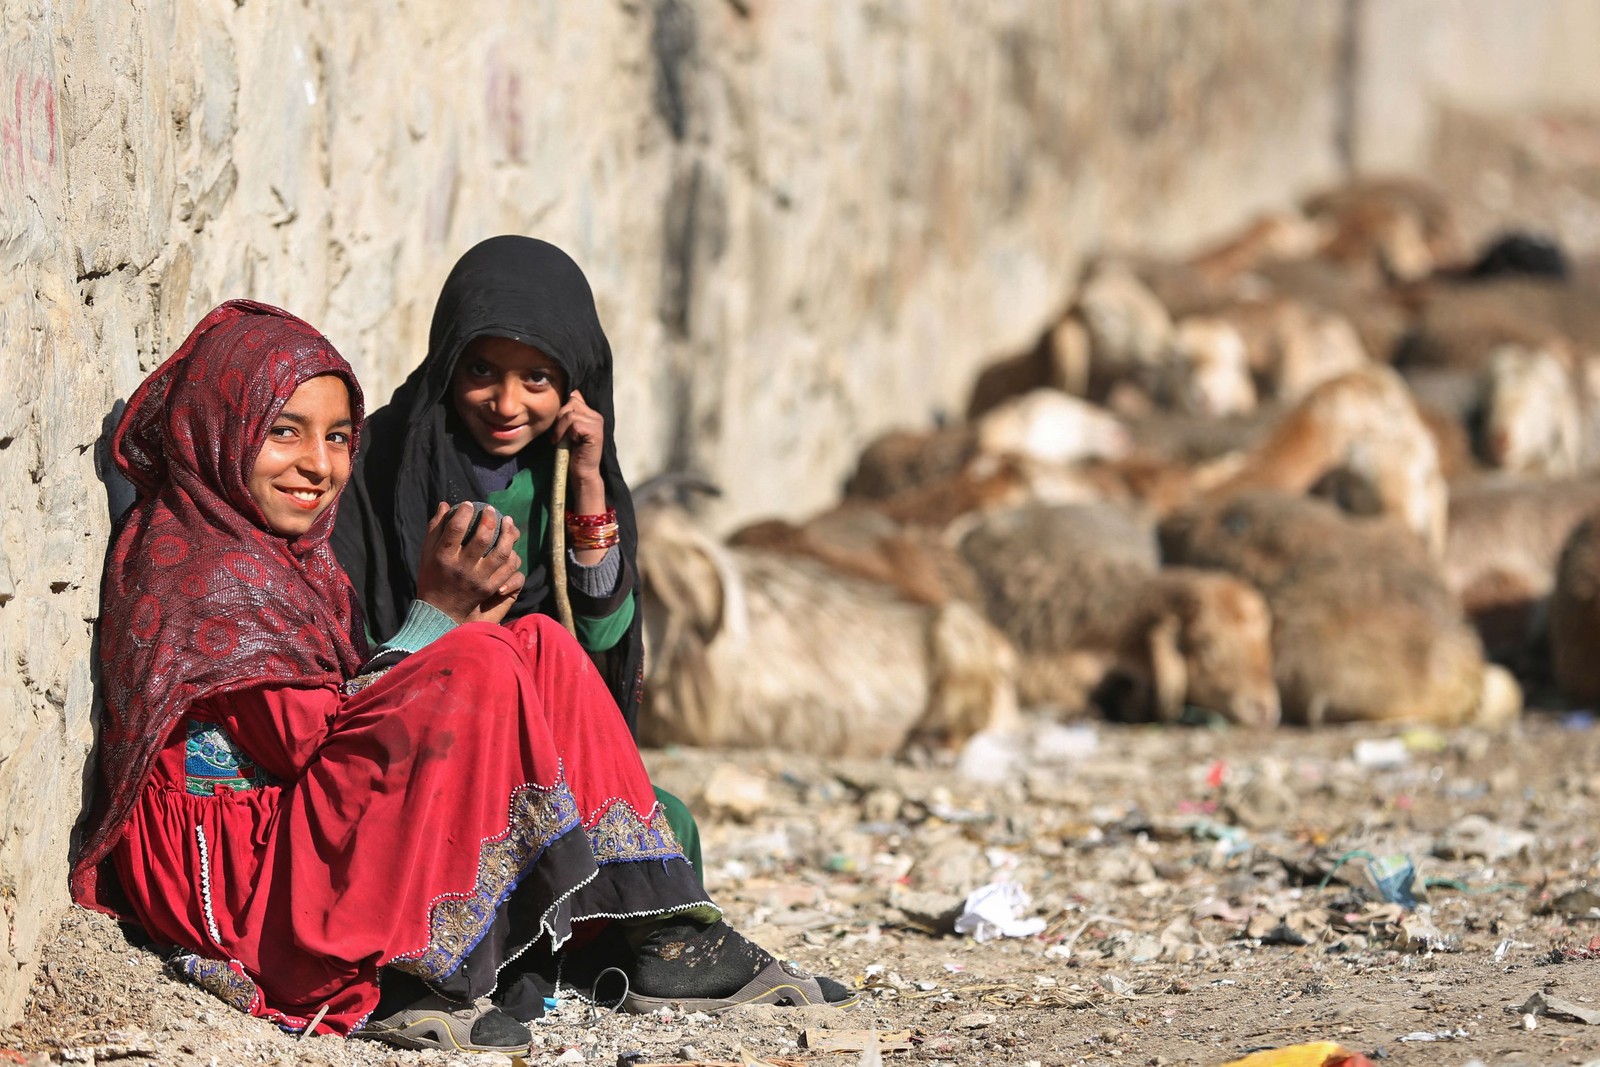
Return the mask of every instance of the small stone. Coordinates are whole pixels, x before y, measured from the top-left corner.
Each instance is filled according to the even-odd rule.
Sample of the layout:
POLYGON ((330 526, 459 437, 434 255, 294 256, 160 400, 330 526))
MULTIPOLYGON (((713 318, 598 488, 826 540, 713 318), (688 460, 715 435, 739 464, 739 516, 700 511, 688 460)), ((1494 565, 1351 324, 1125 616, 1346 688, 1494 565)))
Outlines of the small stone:
POLYGON ((954 1024, 957 1028, 970 1029, 984 1028, 993 1025, 997 1019, 993 1013, 985 1012, 974 1012, 961 1015, 956 1019, 954 1024))
POLYGON ((678 1057, 682 1060, 690 1062, 700 1060, 702 1057, 701 1051, 696 1047, 692 1045, 686 1045, 678 1050, 678 1057))
POLYGON ((758 814, 770 807, 771 801, 767 780, 732 764, 721 764, 712 770, 704 786, 703 798, 711 812, 748 823, 758 814))

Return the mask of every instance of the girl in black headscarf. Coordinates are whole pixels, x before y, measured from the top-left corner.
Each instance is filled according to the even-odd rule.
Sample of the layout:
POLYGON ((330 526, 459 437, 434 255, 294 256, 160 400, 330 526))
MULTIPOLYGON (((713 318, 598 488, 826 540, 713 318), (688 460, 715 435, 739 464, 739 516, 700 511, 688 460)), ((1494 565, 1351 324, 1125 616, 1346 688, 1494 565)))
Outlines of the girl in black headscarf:
MULTIPOLYGON (((636 527, 631 495, 620 469, 615 448, 612 355, 588 284, 579 266, 556 246, 532 238, 507 234, 480 242, 459 260, 445 282, 433 315, 427 356, 363 429, 365 445, 339 514, 332 545, 356 588, 372 638, 383 640, 400 630, 419 591, 445 563, 423 558, 422 545, 431 524, 452 521, 467 535, 470 513, 444 509, 464 501, 485 501, 498 509, 489 520, 514 519, 525 579, 506 621, 534 613, 554 614, 548 502, 556 441, 572 443, 571 490, 568 508, 570 595, 579 641, 594 659, 629 727, 635 734, 643 667, 642 615, 637 606, 636 527)), ((698 831, 682 802, 657 790, 670 821, 693 865, 700 870, 698 831)))

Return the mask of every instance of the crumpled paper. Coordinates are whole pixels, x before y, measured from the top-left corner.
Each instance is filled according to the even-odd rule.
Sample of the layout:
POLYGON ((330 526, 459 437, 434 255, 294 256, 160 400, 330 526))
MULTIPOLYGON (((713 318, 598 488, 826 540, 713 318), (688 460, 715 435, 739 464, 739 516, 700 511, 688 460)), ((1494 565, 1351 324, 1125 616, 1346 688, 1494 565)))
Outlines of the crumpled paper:
POLYGON ((1001 937, 1027 937, 1036 935, 1045 929, 1046 923, 1041 917, 1025 918, 1021 917, 1031 904, 1031 897, 1021 886, 1013 882, 1002 881, 989 884, 973 892, 966 898, 961 911, 954 924, 955 931, 960 934, 968 934, 981 943, 1001 937))

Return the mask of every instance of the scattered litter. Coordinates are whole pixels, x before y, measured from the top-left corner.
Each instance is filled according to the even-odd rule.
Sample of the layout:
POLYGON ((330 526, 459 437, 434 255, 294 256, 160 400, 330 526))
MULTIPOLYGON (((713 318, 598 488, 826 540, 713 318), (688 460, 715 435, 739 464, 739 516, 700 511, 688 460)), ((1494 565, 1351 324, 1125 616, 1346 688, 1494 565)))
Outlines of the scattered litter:
POLYGON ((996 784, 1015 779, 1028 761, 1027 738, 1015 733, 986 730, 973 735, 962 748, 956 764, 956 771, 962 778, 975 783, 996 784))
POLYGON ((1198 839, 1216 841, 1213 852, 1216 860, 1225 862, 1250 851, 1252 846, 1248 832, 1244 828, 1221 823, 1206 819, 1196 821, 1190 825, 1190 832, 1198 839))
POLYGON ((1193 920, 1216 919, 1231 923, 1245 923, 1254 915, 1254 909, 1247 906, 1235 906, 1223 900, 1212 898, 1194 905, 1190 913, 1193 920))
POLYGON ((958 895, 926 892, 896 891, 890 893, 889 904, 898 910, 909 924, 936 934, 956 933, 956 924, 965 906, 966 900, 958 895))
POLYGON ((1311 943, 1305 935, 1294 929, 1285 921, 1278 920, 1260 933, 1255 935, 1263 945, 1305 946, 1311 943))
POLYGON ((1449 736, 1434 727, 1420 726, 1407 729, 1401 733, 1400 740, 1408 751, 1414 753, 1436 753, 1445 751, 1449 746, 1449 736))
POLYGON ((1399 737, 1384 739, 1361 739, 1356 742, 1353 751, 1353 759, 1359 769, 1366 771, 1379 771, 1401 769, 1409 763, 1410 755, 1404 739, 1399 737))
POLYGON ((1137 995, 1135 985, 1113 974, 1107 974, 1099 977, 1096 981, 1103 989, 1118 996, 1131 998, 1137 995))
POLYGON ((831 1029, 819 1027, 808 1027, 802 1032, 801 1045, 808 1050, 823 1052, 864 1052, 875 1039, 880 1051, 899 1051, 913 1048, 910 1029, 887 1031, 848 1029, 831 1029))
POLYGON ((1415 864, 1408 855, 1376 856, 1364 850, 1351 850, 1340 857, 1320 882, 1319 888, 1325 888, 1339 869, 1352 859, 1365 859, 1369 891, 1384 901, 1399 905, 1408 910, 1416 908, 1418 903, 1416 894, 1417 872, 1415 864))
POLYGON ((1547 1016, 1554 1019, 1591 1025, 1600 1024, 1600 1008, 1587 1007, 1571 1000, 1550 996, 1541 992, 1534 992, 1519 1006, 1506 1008, 1509 1012, 1526 1016, 1547 1016))
POLYGON ((1097 753, 1100 743, 1099 731, 1091 724, 1066 725, 1052 722, 1043 725, 1037 730, 1033 739, 1030 757, 1033 762, 1050 764, 1073 763, 1088 759, 1097 753))
POLYGON ((966 898, 961 914, 955 919, 954 928, 957 933, 968 934, 981 943, 1001 937, 1030 937, 1042 932, 1047 924, 1043 918, 1022 918, 1020 914, 1031 905, 1031 898, 1021 886, 1013 882, 995 882, 976 890, 966 898))
POLYGON ((1399 1038, 1398 1041, 1411 1043, 1420 1042, 1432 1042, 1452 1040, 1471 1036, 1465 1029, 1458 1027, 1453 1029, 1432 1032, 1422 1031, 1415 1031, 1399 1038))
POLYGON ((1346 1049, 1336 1042, 1322 1041, 1257 1051, 1227 1063, 1222 1067, 1373 1067, 1371 1061, 1364 1055, 1346 1049))
POLYGON ((1529 832, 1500 825, 1481 815, 1471 814, 1461 818, 1441 835, 1433 850, 1435 855, 1447 859, 1464 859, 1481 858, 1491 864, 1512 857, 1525 857, 1531 854, 1536 842, 1535 835, 1529 832))
POLYGON ((1600 895, 1584 885, 1557 897, 1550 902, 1547 910, 1570 918, 1600 918, 1600 895))
POLYGON ((1545 961, 1552 964, 1573 962, 1600 959, 1600 934, 1590 939, 1586 946, 1567 945, 1559 946, 1550 952, 1545 961))
POLYGON ((1453 952, 1459 950, 1459 940, 1438 928, 1428 915, 1418 914, 1402 920, 1395 944, 1402 951, 1430 953, 1435 952, 1453 952))
POLYGON ((881 1054, 880 1037, 875 1029, 870 1031, 867 1041, 862 1051, 862 1056, 857 1062, 857 1067, 883 1067, 883 1059, 881 1054))

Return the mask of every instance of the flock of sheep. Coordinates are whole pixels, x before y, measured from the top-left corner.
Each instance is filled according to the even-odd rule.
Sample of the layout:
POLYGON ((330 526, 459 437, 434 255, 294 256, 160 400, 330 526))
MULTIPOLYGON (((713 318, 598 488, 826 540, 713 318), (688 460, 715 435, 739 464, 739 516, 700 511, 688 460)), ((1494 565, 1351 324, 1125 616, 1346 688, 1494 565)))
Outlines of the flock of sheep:
POLYGON ((1444 198, 1414 182, 1356 184, 1309 200, 1298 212, 1267 216, 1215 248, 1182 262, 1110 258, 1091 263, 1062 316, 1031 351, 994 363, 977 378, 963 422, 889 433, 866 448, 838 506, 803 522, 765 521, 715 540, 672 503, 644 504, 640 544, 650 668, 642 727, 646 740, 865 756, 890 754, 912 740, 958 744, 979 730, 1007 727, 1021 707, 1166 722, 1217 716, 1248 727, 1364 720, 1503 726, 1521 713, 1525 689, 1543 704, 1600 700, 1600 516, 1600 476, 1600 355, 1600 285, 1545 238, 1512 234, 1474 252, 1464 247, 1444 198))

